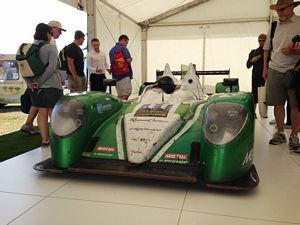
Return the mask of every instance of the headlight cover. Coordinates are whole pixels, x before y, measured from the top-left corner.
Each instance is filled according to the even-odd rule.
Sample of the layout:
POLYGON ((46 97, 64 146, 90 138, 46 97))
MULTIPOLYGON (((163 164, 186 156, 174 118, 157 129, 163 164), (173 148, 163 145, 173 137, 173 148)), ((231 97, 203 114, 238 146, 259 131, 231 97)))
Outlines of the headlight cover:
POLYGON ((221 102, 223 103, 218 103, 210 105, 208 107, 205 114, 205 122, 203 127, 205 136, 207 140, 214 144, 219 145, 224 145, 228 143, 238 136, 242 129, 245 125, 248 118, 248 114, 247 110, 244 106, 237 103, 227 103, 221 102))
POLYGON ((85 105, 79 100, 75 99, 70 99, 72 100, 69 100, 57 103, 54 108, 51 115, 51 128, 55 135, 60 136, 65 136, 69 135, 77 130, 83 125, 84 125, 87 119, 87 114, 85 105))

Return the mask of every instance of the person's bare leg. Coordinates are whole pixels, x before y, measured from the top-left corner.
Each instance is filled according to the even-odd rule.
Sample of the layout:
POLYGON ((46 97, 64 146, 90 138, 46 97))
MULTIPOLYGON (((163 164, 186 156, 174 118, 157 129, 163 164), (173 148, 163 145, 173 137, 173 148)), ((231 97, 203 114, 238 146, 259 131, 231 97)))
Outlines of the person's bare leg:
POLYGON ((38 108, 32 106, 30 109, 29 113, 27 117, 26 123, 24 124, 29 125, 33 125, 34 120, 36 117, 38 113, 38 108))
POLYGON ((41 108, 37 111, 39 112, 38 115, 37 119, 42 139, 43 144, 44 143, 47 143, 49 140, 49 135, 48 118, 49 110, 46 108, 41 108))
POLYGON ((284 123, 285 113, 285 109, 283 105, 281 107, 281 105, 279 106, 274 106, 274 113, 276 121, 277 127, 278 132, 284 132, 284 123))
POLYGON ((296 136, 298 135, 298 131, 300 126, 300 113, 298 109, 298 107, 291 107, 291 119, 292 129, 291 136, 296 136))

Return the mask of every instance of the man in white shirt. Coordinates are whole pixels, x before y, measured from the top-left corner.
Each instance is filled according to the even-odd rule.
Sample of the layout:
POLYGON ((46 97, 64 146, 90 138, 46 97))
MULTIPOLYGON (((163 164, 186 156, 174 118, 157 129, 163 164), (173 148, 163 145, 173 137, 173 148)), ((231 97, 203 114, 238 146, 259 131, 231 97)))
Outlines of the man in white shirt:
POLYGON ((93 91, 100 91, 105 92, 107 87, 103 84, 103 80, 106 79, 105 72, 106 71, 110 72, 109 65, 108 65, 106 56, 104 52, 100 50, 100 43, 99 39, 95 38, 91 40, 91 43, 92 49, 87 55, 88 68, 90 75, 90 90, 93 91))

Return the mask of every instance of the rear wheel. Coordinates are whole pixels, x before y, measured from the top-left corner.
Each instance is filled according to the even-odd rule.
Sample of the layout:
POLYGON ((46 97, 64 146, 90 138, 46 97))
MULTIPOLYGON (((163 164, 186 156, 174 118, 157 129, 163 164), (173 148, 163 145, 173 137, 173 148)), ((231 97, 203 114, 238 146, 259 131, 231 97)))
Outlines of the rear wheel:
POLYGON ((7 104, 4 104, 0 103, 0 108, 2 108, 7 104))

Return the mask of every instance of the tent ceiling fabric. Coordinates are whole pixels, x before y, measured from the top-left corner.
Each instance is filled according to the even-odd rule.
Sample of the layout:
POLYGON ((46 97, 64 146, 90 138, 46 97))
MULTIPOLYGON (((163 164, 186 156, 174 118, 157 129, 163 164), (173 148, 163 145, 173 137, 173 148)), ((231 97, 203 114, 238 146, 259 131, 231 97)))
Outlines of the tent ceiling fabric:
MULTIPOLYGON (((126 17, 134 23, 143 26, 154 25, 154 26, 162 24, 167 25, 178 24, 186 22, 209 21, 213 20, 218 21, 225 21, 223 22, 234 20, 235 22, 251 19, 250 22, 267 21, 270 15, 269 6, 272 0, 245 0, 241 1, 233 0, 95 0, 96 2, 100 2, 106 5, 122 15, 126 17)), ((91 0, 58 0, 79 9, 82 7, 85 12, 86 10, 86 2, 91 0)))
POLYGON ((186 4, 193 1, 194 0, 129 0, 123 1, 125 0, 106 0, 108 3, 112 5, 138 22, 142 22, 146 20, 161 14, 165 12, 178 7, 186 4))
MULTIPOLYGON (((96 0, 105 3, 103 4, 107 3, 122 12, 130 17, 134 20, 139 23, 147 20, 162 14, 166 12, 195 1, 196 3, 197 1, 201 2, 205 0, 196 0, 198 1, 192 0, 102 0, 96 0)), ((85 5, 87 0, 58 0, 64 3, 72 6, 78 9, 78 4, 83 5, 86 12, 85 5)))

